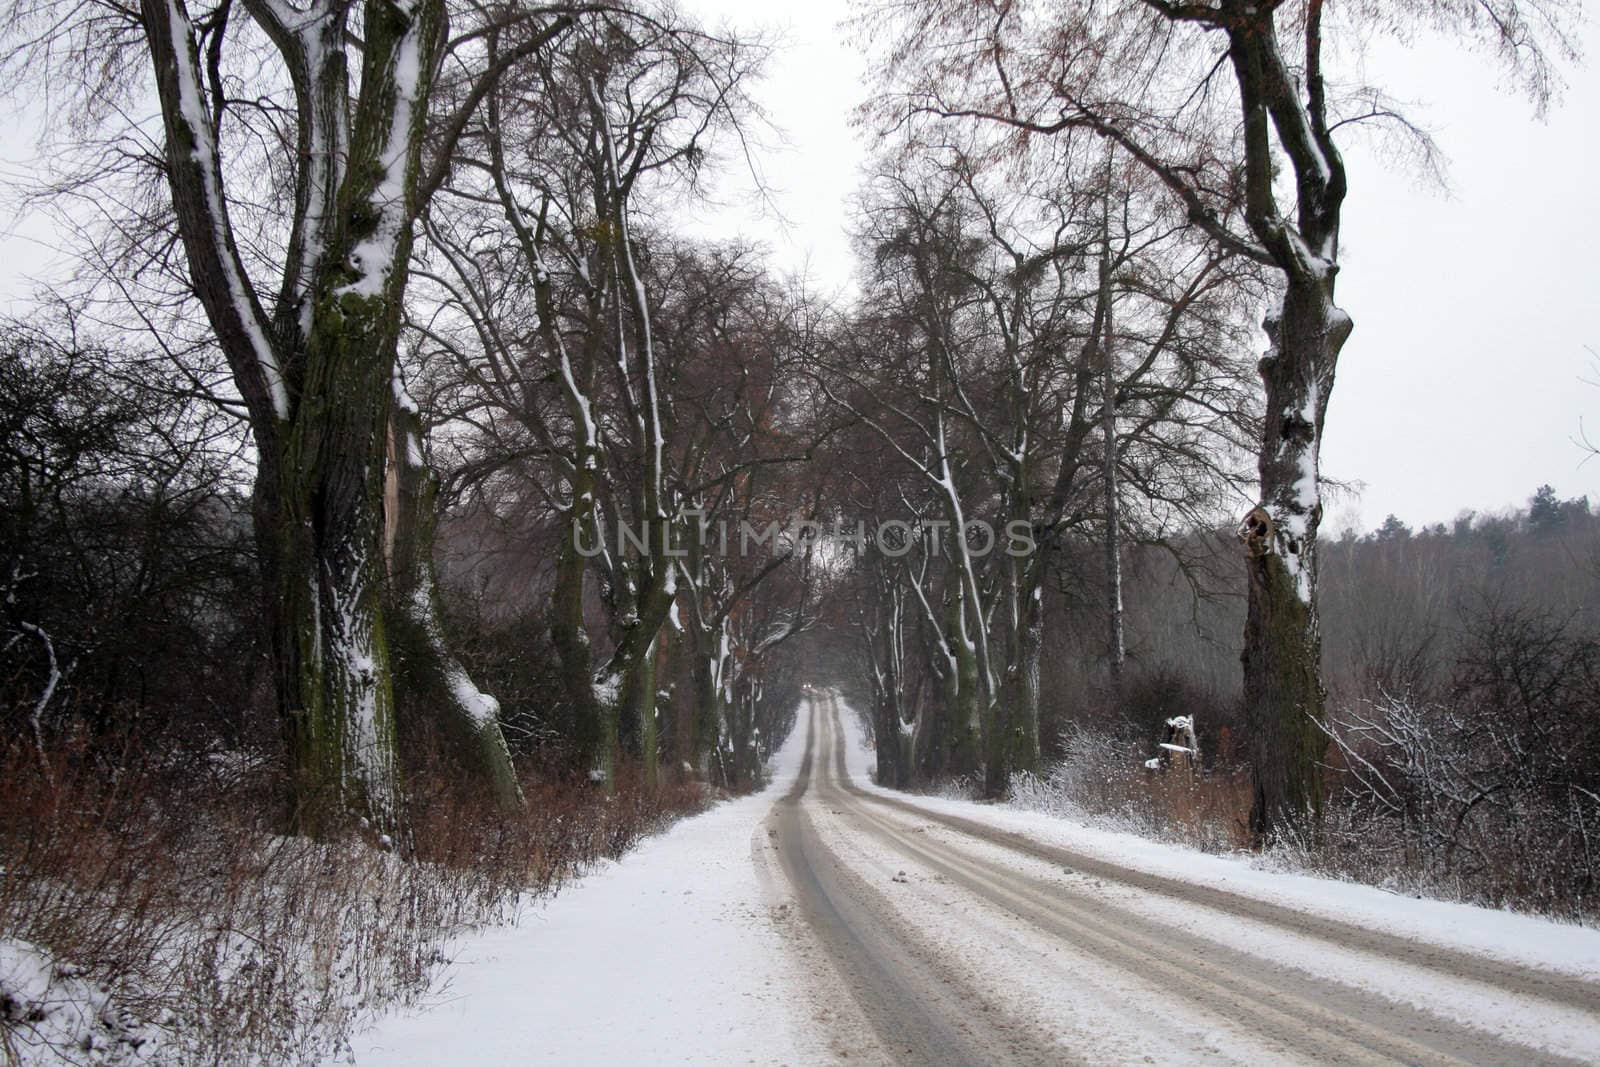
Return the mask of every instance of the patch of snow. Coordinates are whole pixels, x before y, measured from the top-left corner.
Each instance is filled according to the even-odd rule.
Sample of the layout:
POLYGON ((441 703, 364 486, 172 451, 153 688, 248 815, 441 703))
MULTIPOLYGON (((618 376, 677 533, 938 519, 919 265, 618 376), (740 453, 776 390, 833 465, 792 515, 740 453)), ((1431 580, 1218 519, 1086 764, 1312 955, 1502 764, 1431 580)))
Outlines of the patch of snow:
POLYGON ((0 937, 0 1024, 19 1063, 43 1067, 92 1065, 106 1067, 159 1062, 160 1031, 131 1021, 117 1006, 111 990, 80 976, 76 967, 56 961, 47 951, 23 939, 0 937))
MULTIPOLYGON (((383 176, 367 199, 378 215, 378 222, 371 234, 356 244, 350 254, 350 265, 357 275, 355 280, 336 291, 336 295, 351 294, 368 298, 381 296, 392 273, 401 235, 410 222, 407 207, 407 175, 413 140, 413 120, 422 80, 420 41, 422 27, 413 22, 405 31, 396 47, 392 70, 395 99, 390 127, 381 152, 383 176)), ((409 5, 396 5, 408 11, 409 5)))
POLYGON ((720 1065, 821 1063, 829 1060, 810 1016, 817 1008, 792 995, 799 983, 780 928, 771 922, 760 876, 752 862, 753 842, 776 798, 791 785, 804 751, 805 731, 799 728, 774 758, 772 785, 758 794, 725 803, 676 825, 615 863, 604 864, 546 903, 526 910, 517 925, 463 940, 436 996, 422 1010, 390 1017, 351 1043, 358 1067, 431 1067, 443 1063, 469 1063, 477 1067, 520 1067, 531 1062, 720 1065))
POLYGON ((452 669, 447 674, 447 681, 451 688, 452 694, 465 710, 474 723, 480 727, 497 721, 500 707, 496 698, 478 689, 462 669, 452 669))

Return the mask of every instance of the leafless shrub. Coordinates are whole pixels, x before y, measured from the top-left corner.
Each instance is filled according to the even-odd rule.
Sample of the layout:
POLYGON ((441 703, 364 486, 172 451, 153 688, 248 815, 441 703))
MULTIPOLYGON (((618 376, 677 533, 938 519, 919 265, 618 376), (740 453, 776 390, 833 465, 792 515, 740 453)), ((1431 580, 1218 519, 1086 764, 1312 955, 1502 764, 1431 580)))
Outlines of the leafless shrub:
POLYGON ((1449 696, 1433 701, 1401 694, 1348 705, 1335 714, 1330 733, 1336 744, 1336 797, 1322 844, 1309 857, 1314 864, 1339 868, 1369 867, 1374 859, 1413 884, 1496 906, 1518 906, 1571 918, 1594 916, 1596 878, 1600 865, 1600 640, 1576 632, 1570 623, 1536 611, 1492 605, 1471 618, 1449 696))
POLYGON ((270 784, 239 779, 272 774, 269 764, 229 768, 227 791, 216 790, 213 776, 128 772, 109 782, 89 769, 60 773, 47 785, 20 745, 0 761, 0 944, 13 964, 45 969, 33 988, 0 972, 0 1062, 62 1061, 71 1063, 284 1064, 323 1062, 373 1013, 424 993, 454 937, 472 926, 509 920, 520 903, 549 894, 598 858, 617 858, 644 836, 705 803, 703 792, 688 784, 647 793, 638 768, 624 768, 613 796, 555 781, 527 781, 528 815, 508 820, 485 798, 460 791, 425 773, 415 783, 412 829, 415 859, 375 849, 359 838, 322 842, 268 833, 253 818, 270 784))
POLYGON ((1090 818, 1116 829, 1125 829, 1213 852, 1241 848, 1247 839, 1245 821, 1250 801, 1248 776, 1233 770, 1216 769, 1209 773, 1157 772, 1146 769, 1143 760, 1149 746, 1144 738, 1081 726, 1070 727, 1062 737, 1063 758, 1042 775, 1018 775, 1013 779, 1012 798, 1018 806, 1055 815, 1090 818))

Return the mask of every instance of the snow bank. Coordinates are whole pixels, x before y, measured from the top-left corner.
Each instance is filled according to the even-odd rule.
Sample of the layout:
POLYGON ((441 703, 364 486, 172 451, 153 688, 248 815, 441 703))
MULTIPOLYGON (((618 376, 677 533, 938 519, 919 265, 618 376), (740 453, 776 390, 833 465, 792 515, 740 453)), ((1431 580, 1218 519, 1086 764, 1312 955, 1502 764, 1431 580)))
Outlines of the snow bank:
POLYGON ((567 887, 551 902, 526 910, 517 924, 458 942, 440 988, 416 1011, 390 1018, 353 1042, 354 1062, 365 1067, 430 1067, 442 1063, 471 1063, 476 1067, 536 1063, 644 1063, 747 1064, 819 1062, 823 1057, 808 1033, 803 1009, 789 993, 795 984, 779 930, 771 921, 750 845, 777 796, 788 788, 798 770, 805 742, 803 722, 774 760, 774 781, 766 790, 688 819, 567 887))

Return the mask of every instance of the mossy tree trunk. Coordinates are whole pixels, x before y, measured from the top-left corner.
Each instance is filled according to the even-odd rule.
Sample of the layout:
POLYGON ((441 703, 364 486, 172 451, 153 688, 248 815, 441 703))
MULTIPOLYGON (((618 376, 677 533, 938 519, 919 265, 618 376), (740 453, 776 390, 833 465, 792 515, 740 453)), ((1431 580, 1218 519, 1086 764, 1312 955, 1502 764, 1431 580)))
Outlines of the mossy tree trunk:
POLYGON ((870 672, 872 732, 875 743, 876 779, 879 784, 893 788, 904 788, 911 783, 915 766, 913 745, 914 735, 905 718, 905 699, 908 683, 905 664, 907 590, 894 574, 881 565, 872 570, 872 592, 857 604, 864 655, 870 672))
POLYGON ((965 776, 976 773, 982 765, 984 732, 980 698, 976 649, 962 639, 961 615, 964 611, 964 588, 958 580, 952 580, 949 585, 945 630, 948 652, 953 669, 946 681, 946 724, 944 744, 947 755, 946 765, 952 775, 965 776))
POLYGON ((688 764, 691 769, 698 770, 711 744, 715 743, 719 724, 723 718, 721 703, 722 699, 713 657, 716 653, 703 638, 697 626, 692 630, 690 654, 693 658, 693 695, 690 701, 680 708, 678 731, 681 737, 681 762, 688 764))
POLYGON ((290 25, 277 5, 246 5, 288 67, 295 89, 299 143, 294 212, 275 315, 268 316, 244 265, 231 227, 215 116, 222 111, 198 62, 195 31, 182 0, 142 0, 141 19, 154 67, 166 138, 168 184, 194 287, 247 408, 259 458, 253 505, 281 712, 293 778, 293 829, 313 834, 328 833, 354 816, 379 835, 403 824, 384 596, 382 501, 391 390, 430 86, 447 28, 443 0, 363 5, 360 92, 352 103, 346 66, 348 5, 324 3, 290 25))
MULTIPOLYGON (((606 720, 615 713, 596 691, 594 655, 585 619, 588 564, 583 553, 600 547, 605 533, 596 523, 595 499, 597 481, 589 447, 579 447, 580 462, 569 477, 573 500, 567 512, 569 520, 557 559, 555 578, 551 593, 550 634, 556 651, 562 695, 571 707, 573 740, 581 766, 598 766, 607 733, 606 720)), ((573 403, 587 404, 581 393, 573 403)))
MULTIPOLYGON (((630 583, 638 590, 624 621, 616 647, 600 674, 609 693, 614 695, 604 709, 599 769, 610 779, 626 744, 633 753, 650 764, 645 770, 647 784, 652 787, 657 780, 655 664, 663 631, 675 597, 675 586, 671 579, 672 560, 654 548, 640 558, 630 583)), ((663 537, 668 524, 663 519, 645 524, 651 538, 663 537)))
POLYGON ((688 702, 679 702, 675 741, 676 757, 692 774, 704 768, 708 773, 716 771, 715 752, 725 718, 723 681, 729 665, 729 645, 725 639, 730 621, 715 591, 719 576, 714 574, 704 531, 687 539, 685 569, 688 580, 683 599, 685 610, 682 616, 685 651, 691 662, 692 689, 688 702))
POLYGON ((1042 756, 1039 734, 1040 666, 1043 638, 1042 602, 1038 590, 1030 581, 1031 568, 1022 560, 1007 560, 1007 605, 1008 623, 1003 703, 1010 709, 1011 759, 1014 770, 1032 773, 1039 769, 1042 756))
POLYGON ((630 719, 634 726, 638 757, 641 761, 646 789, 653 790, 658 786, 659 741, 656 682, 661 633, 659 628, 656 637, 645 645, 642 653, 625 675, 626 680, 622 713, 630 719))
POLYGON ((1322 513, 1316 483, 1323 420, 1332 379, 1333 359, 1350 328, 1332 303, 1332 278, 1292 284, 1281 315, 1266 322, 1275 348, 1260 364, 1269 410, 1260 461, 1262 507, 1273 522, 1270 539, 1248 561, 1248 606, 1242 658, 1246 715, 1250 730, 1256 781, 1250 827, 1264 839, 1286 823, 1318 818, 1321 801, 1321 763, 1328 738, 1322 727, 1325 695, 1320 678, 1321 644, 1316 598, 1318 530, 1322 513))
POLYGON ((389 472, 385 507, 389 594, 387 606, 398 704, 414 718, 426 717, 438 723, 463 766, 506 812, 521 811, 524 799, 500 724, 498 701, 479 690, 445 640, 437 579, 433 559, 437 521, 436 504, 438 477, 424 461, 422 416, 396 379, 389 438, 389 472))
POLYGON ((1272 347, 1258 365, 1265 390, 1265 417, 1259 460, 1261 507, 1272 524, 1268 536, 1251 550, 1243 664, 1246 720, 1250 730, 1256 790, 1249 823, 1259 840, 1267 840, 1283 826, 1315 821, 1320 812, 1324 703, 1317 604, 1316 542, 1321 518, 1320 445, 1338 357, 1352 329, 1351 319, 1334 303, 1341 211, 1346 192, 1345 169, 1328 127, 1320 62, 1320 4, 1315 4, 1304 29, 1307 67, 1303 83, 1291 72, 1281 52, 1272 8, 1261 10, 1229 29, 1230 58, 1241 94, 1245 156, 1245 214, 1252 232, 1284 279, 1283 303, 1264 323, 1272 347), (1275 139, 1294 179, 1296 210, 1287 217, 1275 202, 1275 139))

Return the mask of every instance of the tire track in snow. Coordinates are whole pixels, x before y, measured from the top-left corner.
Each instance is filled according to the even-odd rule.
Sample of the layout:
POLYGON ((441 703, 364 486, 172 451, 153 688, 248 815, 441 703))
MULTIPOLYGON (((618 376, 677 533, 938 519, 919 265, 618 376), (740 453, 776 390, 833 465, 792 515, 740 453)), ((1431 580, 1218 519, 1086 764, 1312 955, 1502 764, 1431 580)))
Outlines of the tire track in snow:
POLYGON ((1435 1017, 1354 989, 1312 979, 1269 962, 1183 933, 1096 901, 1076 899, 1060 885, 1007 871, 995 872, 958 850, 921 848, 907 839, 905 830, 856 810, 847 815, 875 840, 1072 947, 1092 953, 1110 965, 1151 982, 1154 1002, 1173 997, 1293 1050, 1311 1061, 1333 1063, 1454 1065, 1477 1063, 1568 1064, 1576 1062, 1505 1044, 1486 1034, 1454 1030, 1435 1017))
POLYGON ((1068 1050, 1039 1036, 1030 1026, 1009 1016, 1004 1006, 968 984, 954 967, 939 958, 938 950, 902 921, 879 892, 846 865, 822 840, 803 804, 815 776, 812 754, 819 710, 813 702, 809 713, 807 753, 793 787, 775 806, 771 821, 782 868, 810 931, 822 945, 845 987, 873 1030, 884 1053, 896 1062, 962 1067, 1002 1063, 1070 1064, 1075 1061, 1068 1050))
POLYGON ((1149 893, 1194 904, 1333 944, 1590 1011, 1600 993, 1589 983, 1431 946, 1229 893, 1133 870, 862 790, 847 773, 836 698, 809 703, 807 764, 775 816, 786 823, 785 872, 805 899, 813 930, 855 980, 848 984, 878 1031, 906 1062, 1062 1062, 1062 1051, 1029 1026, 1006 1025, 981 1060, 949 1043, 952 1011, 970 1015, 983 994, 937 963, 938 950, 899 914, 895 904, 845 868, 842 855, 824 843, 801 806, 808 793, 845 826, 936 874, 941 883, 1013 916, 1078 954, 1089 955, 1152 986, 1155 1001, 1174 996, 1246 1033, 1314 1062, 1451 1064, 1464 1063, 1564 1064, 1578 1062, 1535 1050, 1366 991, 1235 950, 1048 878, 1002 867, 959 846, 960 836, 1149 893), (923 838, 889 813, 904 813, 957 832, 958 842, 923 838), (820 758, 814 752, 818 716, 826 738, 820 758), (931 1018, 928 1005, 942 1005, 931 1018))
POLYGON ((1217 910, 1248 921, 1269 924, 1301 938, 1312 938, 1464 980, 1592 1013, 1600 1003, 1600 983, 1462 952, 1219 889, 1122 866, 1063 847, 1041 843, 1026 836, 866 790, 854 784, 844 770, 842 747, 837 754, 840 786, 856 800, 901 812, 983 841, 1091 877, 1117 882, 1138 890, 1217 910))

